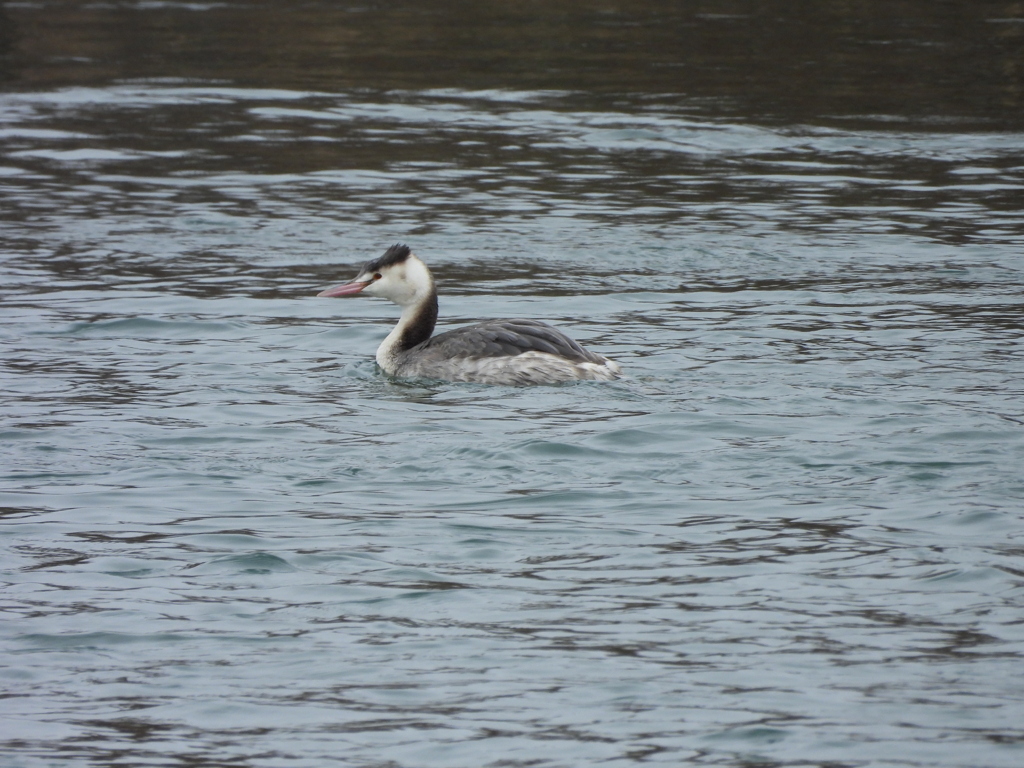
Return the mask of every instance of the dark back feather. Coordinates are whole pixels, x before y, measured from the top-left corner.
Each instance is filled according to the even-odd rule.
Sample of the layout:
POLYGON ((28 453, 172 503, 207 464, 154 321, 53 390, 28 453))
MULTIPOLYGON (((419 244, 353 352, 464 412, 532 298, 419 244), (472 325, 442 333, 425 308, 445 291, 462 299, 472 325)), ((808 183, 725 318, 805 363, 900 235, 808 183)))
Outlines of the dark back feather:
POLYGON ((602 358, 582 348, 577 342, 551 326, 539 321, 519 320, 493 320, 440 334, 429 339, 418 348, 442 353, 444 357, 467 357, 474 358, 514 356, 527 352, 542 352, 558 356, 574 362, 600 362, 602 358))

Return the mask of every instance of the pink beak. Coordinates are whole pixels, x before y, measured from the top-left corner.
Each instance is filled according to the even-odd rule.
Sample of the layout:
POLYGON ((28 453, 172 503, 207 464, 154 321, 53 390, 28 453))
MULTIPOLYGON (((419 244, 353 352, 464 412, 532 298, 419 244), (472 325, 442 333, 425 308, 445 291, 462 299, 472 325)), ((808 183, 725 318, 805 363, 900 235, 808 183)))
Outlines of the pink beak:
POLYGON ((336 297, 354 295, 362 291, 371 282, 354 282, 337 286, 337 287, 325 290, 316 295, 319 297, 336 297))

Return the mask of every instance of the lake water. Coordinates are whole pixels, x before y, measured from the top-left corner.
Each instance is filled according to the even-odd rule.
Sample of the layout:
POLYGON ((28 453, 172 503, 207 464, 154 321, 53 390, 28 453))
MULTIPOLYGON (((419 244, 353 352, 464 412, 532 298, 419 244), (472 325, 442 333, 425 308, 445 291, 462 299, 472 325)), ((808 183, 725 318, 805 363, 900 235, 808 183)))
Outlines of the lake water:
POLYGON ((168 766, 426 768, 641 766, 1016 768, 1024 763, 1024 82, 1019 3, 821 3, 801 17, 785 3, 461 4, 13 3, 0 7, 0 427, 2 764, 14 768, 168 766), (440 283, 442 328, 489 317, 544 318, 624 367, 621 381, 523 389, 389 379, 372 358, 398 313, 384 300, 315 298, 400 240, 431 265, 440 283))

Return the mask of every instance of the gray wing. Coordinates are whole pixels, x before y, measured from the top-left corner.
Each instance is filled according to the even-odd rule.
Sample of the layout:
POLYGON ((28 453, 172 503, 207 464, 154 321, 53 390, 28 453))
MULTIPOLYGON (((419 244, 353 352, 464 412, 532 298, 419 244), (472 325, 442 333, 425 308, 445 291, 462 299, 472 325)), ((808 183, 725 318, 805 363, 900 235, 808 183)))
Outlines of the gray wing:
POLYGON ((532 351, 549 353, 576 362, 602 363, 605 359, 590 352, 562 332, 543 322, 532 320, 493 320, 442 333, 431 338, 419 345, 419 349, 450 358, 459 357, 481 358, 486 357, 513 356, 532 351))

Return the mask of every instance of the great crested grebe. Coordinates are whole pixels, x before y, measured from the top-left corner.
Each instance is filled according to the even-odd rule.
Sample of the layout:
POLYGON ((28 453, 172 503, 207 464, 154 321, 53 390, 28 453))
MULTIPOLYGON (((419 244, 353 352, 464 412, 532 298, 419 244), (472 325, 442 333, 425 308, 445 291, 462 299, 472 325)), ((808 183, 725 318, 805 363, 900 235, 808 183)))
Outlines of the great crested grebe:
POLYGON ((341 297, 362 293, 389 299, 403 308, 399 321, 377 350, 376 359, 380 367, 389 375, 502 385, 552 384, 577 380, 611 380, 620 376, 620 367, 614 362, 587 350, 560 331, 540 321, 523 319, 487 321, 432 336, 438 314, 437 290, 428 267, 405 245, 395 244, 380 257, 365 263, 354 281, 319 293, 319 297, 341 297))

